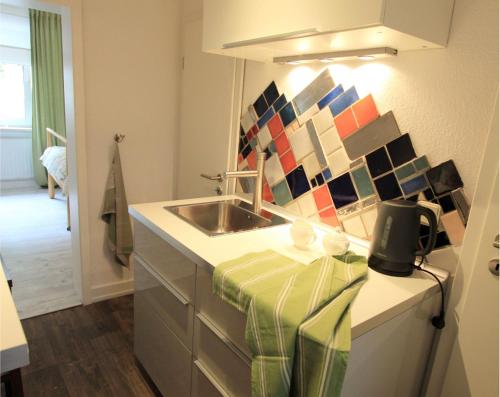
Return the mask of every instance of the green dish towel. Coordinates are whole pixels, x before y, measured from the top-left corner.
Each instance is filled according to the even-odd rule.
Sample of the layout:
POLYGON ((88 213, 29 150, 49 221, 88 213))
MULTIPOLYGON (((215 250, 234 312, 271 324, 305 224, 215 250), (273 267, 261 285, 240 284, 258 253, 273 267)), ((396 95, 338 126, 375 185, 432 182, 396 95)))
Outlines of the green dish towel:
POLYGON ((213 292, 222 299, 247 315, 246 332, 246 341, 253 355, 252 364, 252 395, 273 397, 288 396, 340 396, 351 344, 350 305, 366 279, 367 271, 367 258, 349 253, 343 256, 327 256, 317 259, 307 266, 270 250, 257 253, 251 253, 219 265, 215 269, 213 277, 213 292))

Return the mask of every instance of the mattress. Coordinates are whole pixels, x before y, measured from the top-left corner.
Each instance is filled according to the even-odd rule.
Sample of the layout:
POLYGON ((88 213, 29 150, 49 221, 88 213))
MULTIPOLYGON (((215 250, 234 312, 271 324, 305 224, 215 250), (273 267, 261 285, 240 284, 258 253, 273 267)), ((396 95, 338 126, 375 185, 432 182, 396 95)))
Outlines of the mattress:
POLYGON ((67 182, 66 184, 67 176, 66 153, 66 147, 58 146, 51 146, 46 149, 40 158, 42 164, 47 170, 50 175, 60 184, 62 184, 61 188, 63 193, 67 194, 67 182))

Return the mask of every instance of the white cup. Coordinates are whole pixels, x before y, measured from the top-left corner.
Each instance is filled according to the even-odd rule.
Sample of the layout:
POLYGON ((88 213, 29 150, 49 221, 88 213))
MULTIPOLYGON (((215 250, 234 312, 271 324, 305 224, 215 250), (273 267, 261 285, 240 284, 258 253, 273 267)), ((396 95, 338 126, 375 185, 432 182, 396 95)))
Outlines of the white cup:
POLYGON ((349 241, 343 232, 336 231, 326 234, 323 239, 323 246, 325 251, 327 255, 344 255, 347 251, 349 247, 350 242, 349 241))
POLYGON ((290 229, 291 236, 294 243, 297 248, 305 250, 311 244, 316 240, 316 236, 314 230, 310 224, 303 220, 298 219, 292 225, 290 229))

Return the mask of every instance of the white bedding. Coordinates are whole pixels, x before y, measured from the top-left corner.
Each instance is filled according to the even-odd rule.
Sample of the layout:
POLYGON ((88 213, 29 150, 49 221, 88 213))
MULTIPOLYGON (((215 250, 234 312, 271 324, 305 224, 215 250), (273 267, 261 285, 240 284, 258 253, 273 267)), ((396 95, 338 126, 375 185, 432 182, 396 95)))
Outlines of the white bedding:
POLYGON ((66 153, 66 147, 58 146, 51 146, 46 149, 40 158, 42 164, 47 170, 56 180, 62 184, 61 188, 64 194, 68 193, 67 192, 66 182, 67 178, 66 153))

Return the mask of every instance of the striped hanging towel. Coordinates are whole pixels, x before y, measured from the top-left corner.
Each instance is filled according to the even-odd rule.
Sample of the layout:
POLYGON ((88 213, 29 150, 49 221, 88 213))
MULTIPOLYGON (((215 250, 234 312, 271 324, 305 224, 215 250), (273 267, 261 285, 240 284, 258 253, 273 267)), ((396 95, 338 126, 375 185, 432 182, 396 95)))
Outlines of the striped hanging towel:
POLYGON ((317 259, 307 266, 270 250, 258 253, 252 253, 216 266, 213 277, 213 292, 222 299, 247 315, 246 340, 253 354, 252 365, 252 395, 265 397, 296 396, 340 396, 351 344, 350 304, 367 278, 367 258, 348 253, 343 256, 327 256, 317 259))

